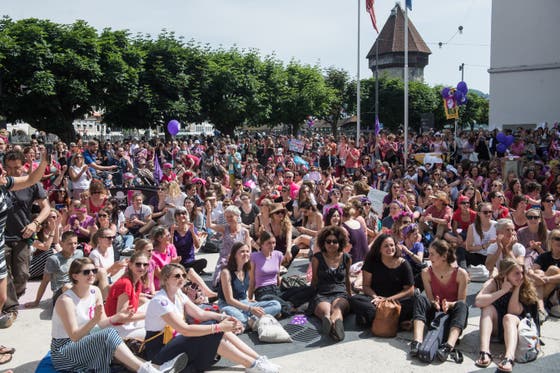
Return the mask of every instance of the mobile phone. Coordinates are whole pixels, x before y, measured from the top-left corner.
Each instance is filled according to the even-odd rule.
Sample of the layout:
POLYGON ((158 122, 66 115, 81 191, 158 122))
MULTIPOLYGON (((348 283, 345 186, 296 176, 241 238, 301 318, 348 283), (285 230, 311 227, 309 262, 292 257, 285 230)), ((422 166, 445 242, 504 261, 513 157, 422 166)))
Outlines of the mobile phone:
POLYGON ((66 207, 66 205, 64 204, 55 204, 55 208, 58 212, 59 211, 66 207))

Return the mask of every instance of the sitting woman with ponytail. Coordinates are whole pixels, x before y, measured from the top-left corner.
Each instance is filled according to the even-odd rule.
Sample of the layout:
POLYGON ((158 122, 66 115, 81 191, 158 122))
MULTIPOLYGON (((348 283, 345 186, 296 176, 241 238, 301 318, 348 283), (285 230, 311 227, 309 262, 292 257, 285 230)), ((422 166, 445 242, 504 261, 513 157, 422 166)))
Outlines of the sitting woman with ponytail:
POLYGON ((446 241, 438 239, 431 243, 429 250, 431 266, 423 270, 421 274, 425 294, 416 292, 414 296, 413 313, 413 325, 414 337, 410 347, 411 356, 416 356, 423 339, 424 326, 433 319, 436 312, 444 312, 450 316, 449 331, 447 341, 437 350, 437 356, 440 361, 446 361, 448 356, 454 349, 456 343, 467 323, 468 309, 466 302, 468 275, 464 269, 451 266, 455 261, 454 251, 446 241))
POLYGON ((496 335, 499 339, 503 339, 505 343, 505 352, 503 360, 498 365, 499 371, 508 372, 512 371, 515 351, 518 339, 518 326, 521 318, 530 312, 538 324, 537 301, 537 294, 534 286, 524 273, 524 266, 511 257, 507 257, 500 262, 498 275, 488 280, 476 297, 475 306, 481 308, 480 325, 480 352, 479 357, 475 364, 480 367, 485 368, 489 366, 492 361, 492 356, 490 352, 490 341, 492 335, 496 335))

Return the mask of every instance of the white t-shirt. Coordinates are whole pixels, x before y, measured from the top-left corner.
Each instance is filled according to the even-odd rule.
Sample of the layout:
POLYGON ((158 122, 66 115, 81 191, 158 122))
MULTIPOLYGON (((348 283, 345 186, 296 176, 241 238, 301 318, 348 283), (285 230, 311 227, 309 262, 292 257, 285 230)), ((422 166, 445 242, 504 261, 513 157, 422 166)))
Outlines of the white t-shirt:
POLYGON ((160 317, 171 312, 178 314, 183 321, 185 319, 184 310, 184 306, 187 301, 187 296, 181 291, 177 291, 174 304, 168 297, 164 289, 160 289, 149 302, 145 315, 145 327, 146 331, 154 331, 158 332, 164 329, 166 322, 160 317))
MULTIPOLYGON (((521 244, 519 243, 515 243, 512 248, 513 255, 516 257, 525 256, 526 251, 525 247, 521 244)), ((494 243, 487 247, 487 254, 488 256, 493 255, 498 251, 498 247, 497 243, 494 243)), ((501 253, 495 265, 497 268, 499 264, 503 258, 501 253)))
POLYGON ((97 268, 102 268, 107 269, 114 264, 114 251, 112 246, 107 248, 105 255, 101 254, 97 248, 91 251, 89 257, 94 263, 97 268))
POLYGON ((147 216, 152 214, 152 211, 150 206, 143 204, 142 204, 140 209, 136 210, 133 205, 128 206, 124 211, 124 215, 126 219, 130 219, 135 217, 139 219, 140 220, 145 222, 147 216))
MULTIPOLYGON (((90 184, 90 180, 88 178, 87 172, 83 172, 77 181, 72 181, 72 188, 77 189, 82 189, 84 190, 89 189, 90 184)), ((71 169, 77 174, 79 174, 82 168, 77 166, 73 165, 72 164, 71 169)))

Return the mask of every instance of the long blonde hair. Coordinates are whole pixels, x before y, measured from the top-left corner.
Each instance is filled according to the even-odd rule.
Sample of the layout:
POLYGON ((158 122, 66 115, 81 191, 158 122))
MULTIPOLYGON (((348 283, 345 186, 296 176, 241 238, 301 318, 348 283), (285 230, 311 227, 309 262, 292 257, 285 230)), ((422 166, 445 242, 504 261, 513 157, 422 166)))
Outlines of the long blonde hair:
POLYGON ((495 278, 496 282, 500 287, 504 280, 511 271, 517 267, 520 267, 523 271, 523 282, 520 287, 519 298, 520 302, 525 305, 535 304, 538 300, 537 294, 534 285, 528 278, 523 265, 518 262, 513 258, 508 257, 503 259, 499 264, 499 271, 495 278))
POLYGON ((168 183, 168 195, 172 198, 174 198, 180 195, 181 194, 181 190, 177 182, 173 181, 172 181, 168 183))

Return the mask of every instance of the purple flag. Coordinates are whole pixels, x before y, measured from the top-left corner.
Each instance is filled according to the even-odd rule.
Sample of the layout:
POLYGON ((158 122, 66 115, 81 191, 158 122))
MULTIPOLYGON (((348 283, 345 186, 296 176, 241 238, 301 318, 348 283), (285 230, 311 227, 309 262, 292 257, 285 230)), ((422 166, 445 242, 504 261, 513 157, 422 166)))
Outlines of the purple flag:
POLYGON ((379 120, 377 115, 376 114, 375 121, 375 136, 377 137, 379 135, 380 131, 380 125, 379 120))
POLYGON ((158 186, 162 178, 163 174, 159 161, 157 154, 156 154, 154 158, 154 177, 156 181, 156 183, 158 186))

